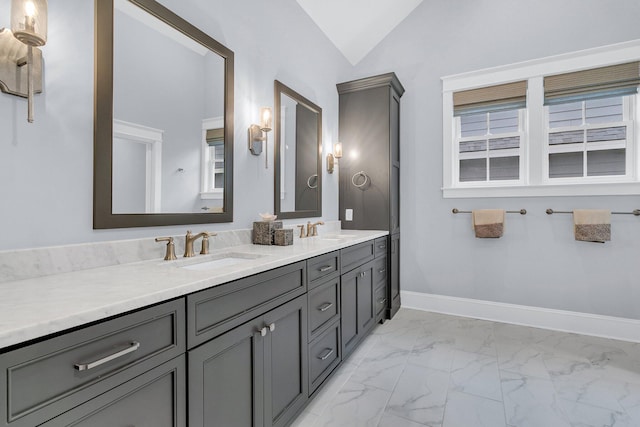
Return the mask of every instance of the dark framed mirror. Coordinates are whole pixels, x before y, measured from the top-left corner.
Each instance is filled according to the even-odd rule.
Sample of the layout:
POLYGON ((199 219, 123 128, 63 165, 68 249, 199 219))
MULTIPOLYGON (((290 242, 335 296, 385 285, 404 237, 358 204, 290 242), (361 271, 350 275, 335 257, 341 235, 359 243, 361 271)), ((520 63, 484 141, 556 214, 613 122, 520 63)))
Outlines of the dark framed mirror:
POLYGON ((94 229, 228 222, 233 221, 233 164, 234 52, 154 0, 95 0, 96 34, 94 118, 94 229))
POLYGON ((292 89, 276 80, 274 86, 275 187, 275 214, 282 219, 312 217, 322 217, 322 109, 292 89))

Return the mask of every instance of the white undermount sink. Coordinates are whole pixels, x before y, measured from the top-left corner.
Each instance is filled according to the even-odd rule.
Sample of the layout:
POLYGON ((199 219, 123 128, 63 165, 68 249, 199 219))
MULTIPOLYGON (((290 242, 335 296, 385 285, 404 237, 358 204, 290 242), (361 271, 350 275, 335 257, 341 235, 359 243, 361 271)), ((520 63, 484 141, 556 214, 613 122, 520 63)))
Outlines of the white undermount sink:
POLYGON ((345 240, 346 239, 358 237, 356 235, 348 234, 326 234, 328 235, 320 236, 321 241, 322 240, 337 241, 345 240))
POLYGON ((179 268, 195 271, 207 271, 229 266, 246 263, 264 256, 266 255, 256 254, 231 252, 217 255, 215 255, 204 260, 193 259, 188 262, 183 261, 182 265, 179 265, 179 268))

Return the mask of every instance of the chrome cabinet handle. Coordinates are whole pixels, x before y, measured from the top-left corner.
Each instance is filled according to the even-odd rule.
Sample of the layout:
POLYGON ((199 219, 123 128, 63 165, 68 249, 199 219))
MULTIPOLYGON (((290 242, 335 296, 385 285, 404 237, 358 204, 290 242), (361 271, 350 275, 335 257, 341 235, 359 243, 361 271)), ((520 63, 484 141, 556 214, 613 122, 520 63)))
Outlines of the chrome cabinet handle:
POLYGON ((387 247, 386 246, 385 244, 382 244, 378 246, 379 249, 383 249, 387 247))
POLYGON ((319 307, 318 308, 319 311, 324 312, 326 311, 333 306, 333 303, 328 302, 319 307))
POLYGON ((379 273, 382 274, 386 272, 386 268, 384 269, 379 270, 379 273))
POLYGON ((381 304, 381 305, 386 303, 387 299, 385 298, 377 302, 380 304, 381 304))
POLYGON ((105 357, 92 362, 84 363, 80 363, 74 364, 74 368, 79 371, 84 371, 89 370, 104 364, 108 362, 121 357, 130 353, 134 352, 139 349, 140 343, 135 341, 130 343, 129 347, 125 349, 105 357))
POLYGON ((334 350, 330 348, 325 349, 327 350, 325 354, 322 356, 317 356, 317 358, 324 361, 325 360, 331 356, 334 352, 334 350))
POLYGON ((364 271, 360 273, 361 278, 362 277, 365 277, 366 275, 366 271, 364 271))
POLYGON ((263 327, 262 329, 258 330, 258 331, 262 337, 266 336, 267 332, 267 327, 263 327))
POLYGON ((273 332, 274 330, 275 332, 276 327, 275 323, 273 323, 269 325, 269 331, 273 332))
POLYGON ((322 272, 328 271, 334 268, 332 267, 334 266, 329 265, 319 268, 319 271, 322 272))

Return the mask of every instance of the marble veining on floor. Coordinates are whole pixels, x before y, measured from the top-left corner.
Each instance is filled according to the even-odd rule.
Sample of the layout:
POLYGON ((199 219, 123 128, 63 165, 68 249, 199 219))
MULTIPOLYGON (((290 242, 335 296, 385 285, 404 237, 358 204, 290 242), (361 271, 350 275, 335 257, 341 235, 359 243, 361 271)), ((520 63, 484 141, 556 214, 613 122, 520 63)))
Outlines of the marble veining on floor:
POLYGON ((378 327, 345 362, 294 423, 294 427, 602 427, 640 427, 640 344, 405 309, 401 309, 394 319, 378 327))

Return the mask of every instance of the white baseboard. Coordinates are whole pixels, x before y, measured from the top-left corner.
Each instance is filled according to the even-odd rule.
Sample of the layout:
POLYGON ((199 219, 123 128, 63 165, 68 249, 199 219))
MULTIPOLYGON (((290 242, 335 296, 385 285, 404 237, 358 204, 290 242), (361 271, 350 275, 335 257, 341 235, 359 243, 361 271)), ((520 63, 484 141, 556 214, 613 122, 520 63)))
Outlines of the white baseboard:
POLYGON ((634 342, 640 342, 640 320, 614 317, 583 313, 503 303, 429 294, 407 291, 401 291, 402 307, 420 310, 520 325, 620 340, 634 342))

